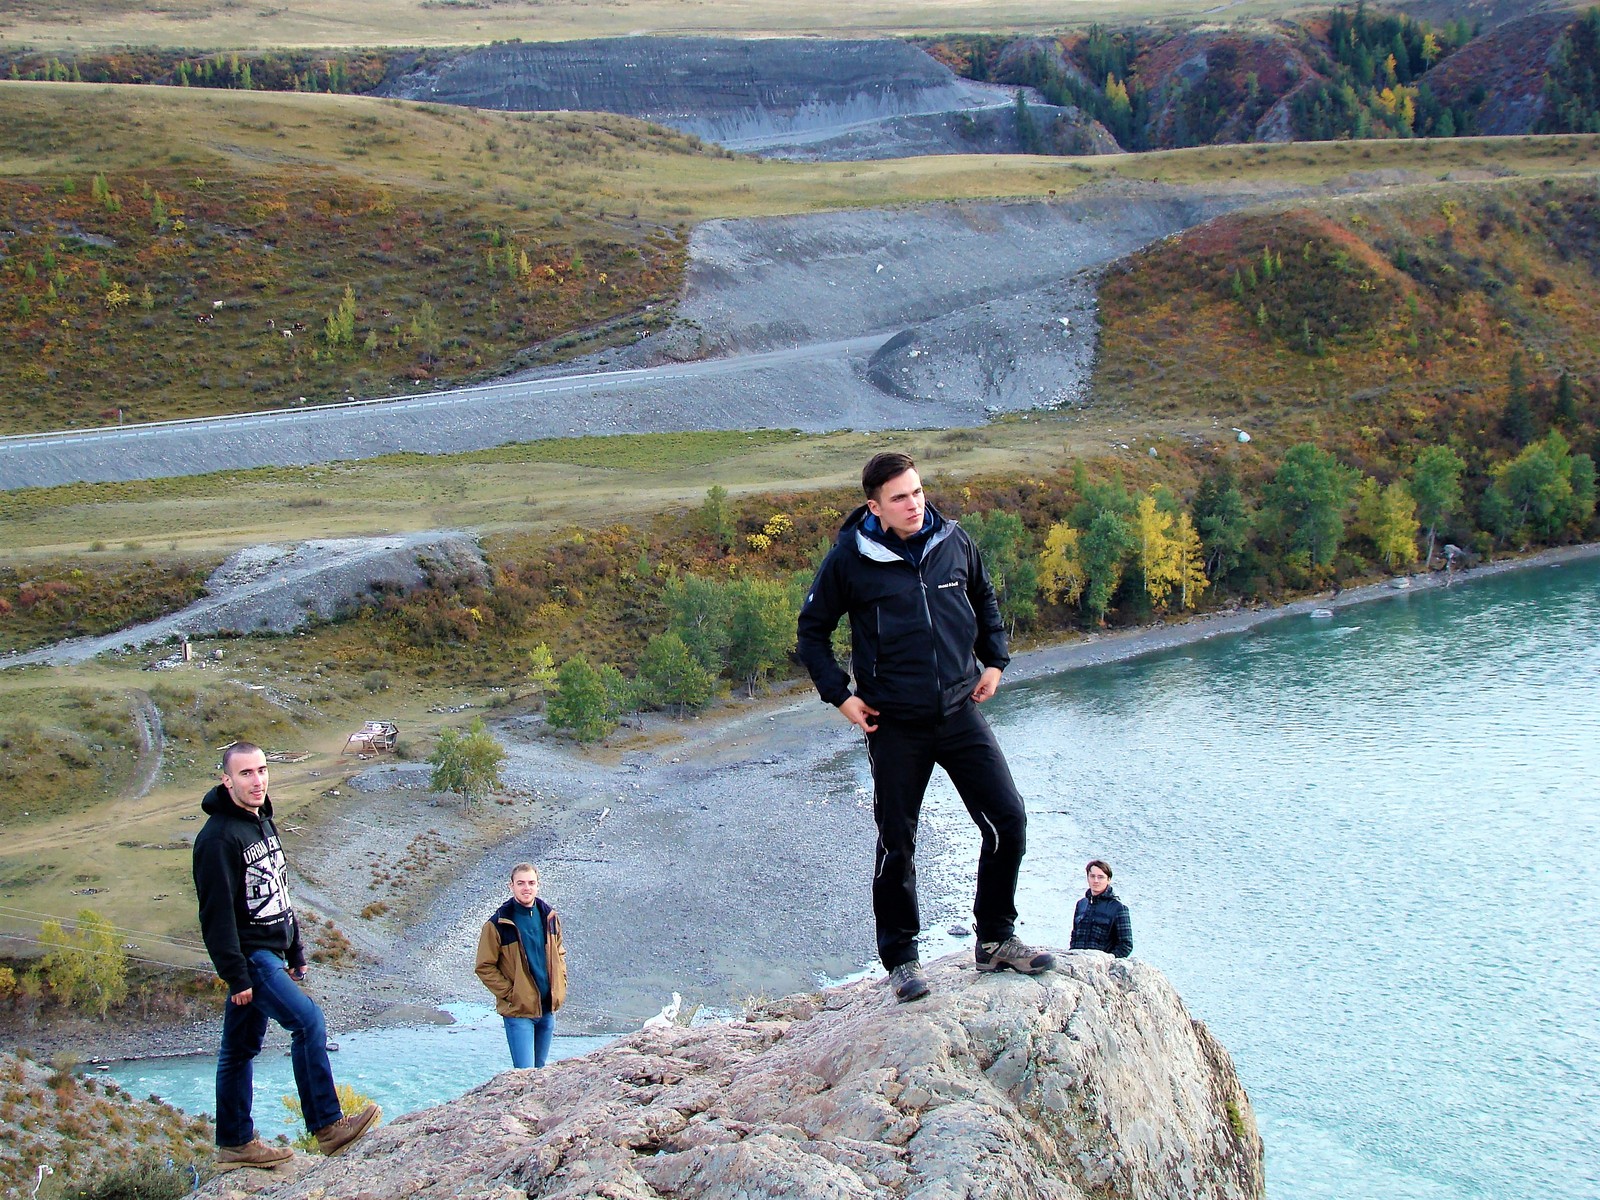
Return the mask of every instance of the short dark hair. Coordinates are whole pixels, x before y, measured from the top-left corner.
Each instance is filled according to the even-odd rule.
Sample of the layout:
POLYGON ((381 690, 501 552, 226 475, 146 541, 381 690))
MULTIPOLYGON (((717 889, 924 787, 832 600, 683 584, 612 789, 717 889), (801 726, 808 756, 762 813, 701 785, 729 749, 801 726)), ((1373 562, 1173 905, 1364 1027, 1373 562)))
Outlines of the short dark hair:
POLYGON ((1109 881, 1113 876, 1113 871, 1109 864, 1100 859, 1089 860, 1085 868, 1086 874, 1090 869, 1099 868, 1107 877, 1109 881))
POLYGON ((907 471, 915 468, 915 462, 910 456, 902 452, 891 452, 876 453, 866 464, 862 473, 862 487, 867 499, 876 499, 879 492, 886 483, 907 471))
POLYGON ((236 741, 222 751, 221 768, 223 773, 227 773, 231 759, 237 755, 262 752, 260 746, 244 741, 236 741))

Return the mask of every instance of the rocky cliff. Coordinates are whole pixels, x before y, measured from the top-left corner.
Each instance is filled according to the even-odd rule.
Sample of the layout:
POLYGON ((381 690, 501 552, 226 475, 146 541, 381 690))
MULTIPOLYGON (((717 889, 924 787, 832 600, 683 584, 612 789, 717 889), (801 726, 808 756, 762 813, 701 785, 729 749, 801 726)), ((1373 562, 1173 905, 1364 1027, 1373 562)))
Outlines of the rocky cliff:
POLYGON ((305 1159, 296 1178, 238 1172, 211 1182, 203 1193, 217 1198, 249 1186, 268 1196, 363 1200, 409 1197, 607 1197, 617 1200, 706 1197, 885 1198, 1005 1197, 1011 1200, 1258 1198, 1264 1195, 1262 1148, 1249 1103, 1227 1054, 1153 967, 1092 952, 1076 952, 1043 978, 977 974, 965 955, 931 964, 932 996, 913 1005, 897 1006, 877 979, 758 1005, 744 1021, 711 1026, 646 1028, 599 1051, 540 1071, 508 1071, 453 1103, 401 1117, 339 1159, 305 1159))

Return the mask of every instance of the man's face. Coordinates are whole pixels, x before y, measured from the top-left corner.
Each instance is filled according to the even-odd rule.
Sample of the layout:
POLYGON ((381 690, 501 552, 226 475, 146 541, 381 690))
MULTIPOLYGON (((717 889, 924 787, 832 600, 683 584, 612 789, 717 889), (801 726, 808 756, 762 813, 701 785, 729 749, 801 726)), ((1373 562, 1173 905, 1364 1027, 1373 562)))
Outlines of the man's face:
POLYGON ((902 539, 910 538, 921 530, 924 521, 925 501, 921 480, 914 467, 907 470, 884 483, 875 499, 868 499, 869 510, 876 515, 885 528, 902 539))
POLYGON ((1098 867, 1087 869, 1087 877, 1088 891, 1097 896, 1102 895, 1110 883, 1110 877, 1098 867))
POLYGON ((222 781, 236 804, 253 812, 259 810, 267 799, 268 779, 268 769, 264 752, 256 751, 234 754, 228 760, 221 775, 222 781))
POLYGON ((538 876, 536 872, 528 871, 520 871, 513 875, 510 886, 511 894, 517 903, 525 907, 532 907, 538 891, 538 876))

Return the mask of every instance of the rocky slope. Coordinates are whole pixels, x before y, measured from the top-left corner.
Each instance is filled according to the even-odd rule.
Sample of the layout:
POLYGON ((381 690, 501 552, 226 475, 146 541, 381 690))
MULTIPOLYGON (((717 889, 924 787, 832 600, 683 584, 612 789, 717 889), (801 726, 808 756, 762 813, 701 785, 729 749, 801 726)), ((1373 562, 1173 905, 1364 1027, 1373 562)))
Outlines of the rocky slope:
MULTIPOLYGON (((1014 153, 1025 150, 1012 108, 1016 89, 964 80, 916 47, 890 39, 766 39, 637 37, 552 43, 502 43, 446 57, 428 57, 379 88, 376 94, 513 111, 606 111, 648 119, 738 150, 774 157, 813 160, 853 160, 944 153, 1014 153)), ((1079 111, 1036 104, 1034 137, 1076 152, 1094 152, 1095 140, 1079 111)))
POLYGON ((933 995, 914 1005, 898 1006, 876 980, 769 1003, 739 1022, 694 1028, 650 1027, 586 1056, 537 1072, 508 1071, 457 1101, 400 1118, 336 1160, 304 1160, 296 1177, 232 1175, 201 1191, 215 1198, 249 1186, 273 1197, 499 1197, 611 1197, 615 1200, 779 1195, 812 1198, 1007 1196, 1016 1200, 1076 1200, 1081 1197, 1257 1198, 1264 1195, 1262 1148, 1249 1104, 1226 1053, 1154 968, 1091 951, 1065 955, 1059 971, 1039 978, 977 975, 964 955, 932 964, 933 995))

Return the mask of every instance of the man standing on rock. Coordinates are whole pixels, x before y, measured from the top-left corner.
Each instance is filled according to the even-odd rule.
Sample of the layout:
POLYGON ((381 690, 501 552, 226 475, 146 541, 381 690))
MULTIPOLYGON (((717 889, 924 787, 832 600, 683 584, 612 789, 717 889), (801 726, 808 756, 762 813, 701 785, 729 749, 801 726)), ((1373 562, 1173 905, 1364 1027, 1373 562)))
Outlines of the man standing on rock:
POLYGON ((975 903, 977 968, 1037 974, 1054 967, 1054 957, 1023 943, 1014 936, 1016 880, 1025 849, 1026 813, 999 744, 976 706, 994 695, 1010 654, 994 591, 976 548, 960 526, 926 503, 919 475, 910 456, 893 452, 874 455, 861 474, 866 503, 847 518, 798 615, 798 652, 821 696, 864 733, 874 780, 874 812, 878 834, 872 890, 879 953, 898 1001, 916 1000, 929 991, 915 942, 921 930, 914 855, 921 806, 934 765, 944 767, 981 835, 975 903), (850 619, 856 691, 832 654, 831 635, 846 614, 850 619))
POLYGON ((380 1111, 374 1104, 343 1118, 328 1056, 323 1013, 298 985, 306 976, 306 955, 286 887, 287 866, 272 818, 265 753, 253 744, 238 741, 223 751, 221 780, 201 801, 209 819, 196 838, 192 855, 202 935, 213 965, 229 990, 217 1067, 216 1162, 219 1169, 276 1167, 294 1156, 290 1147, 265 1145, 257 1136, 252 1118, 253 1060, 262 1048, 269 1018, 290 1031, 292 1066, 304 1118, 323 1155, 339 1155, 377 1123, 380 1111))

